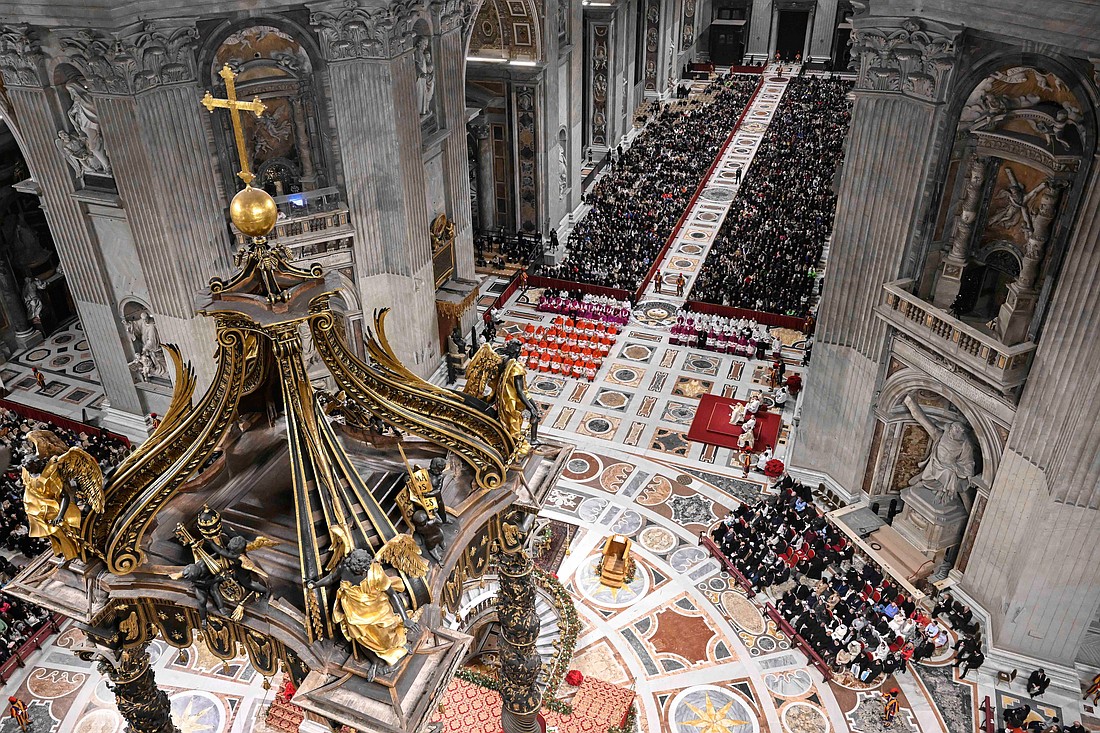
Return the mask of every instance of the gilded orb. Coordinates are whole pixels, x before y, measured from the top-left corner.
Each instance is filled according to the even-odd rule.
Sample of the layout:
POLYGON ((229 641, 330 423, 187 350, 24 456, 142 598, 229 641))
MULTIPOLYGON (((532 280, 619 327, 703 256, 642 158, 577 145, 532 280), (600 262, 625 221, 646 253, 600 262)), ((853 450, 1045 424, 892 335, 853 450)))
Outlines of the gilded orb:
POLYGON ((277 207, 273 199, 266 191, 248 185, 237 193, 232 200, 230 207, 230 215, 233 222, 240 231, 249 236, 258 237, 267 235, 275 225, 278 214, 277 207))

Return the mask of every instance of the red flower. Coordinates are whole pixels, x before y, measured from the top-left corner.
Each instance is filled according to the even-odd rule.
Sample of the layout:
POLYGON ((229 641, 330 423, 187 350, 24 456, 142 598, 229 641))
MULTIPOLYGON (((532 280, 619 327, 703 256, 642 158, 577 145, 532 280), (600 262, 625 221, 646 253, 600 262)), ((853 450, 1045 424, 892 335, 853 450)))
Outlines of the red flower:
POLYGON ((770 478, 774 478, 779 477, 783 473, 785 466, 782 460, 773 458, 766 462, 764 469, 765 475, 770 478))
POLYGON ((572 686, 580 686, 584 679, 583 674, 578 670, 573 669, 568 672, 565 678, 566 683, 572 686))

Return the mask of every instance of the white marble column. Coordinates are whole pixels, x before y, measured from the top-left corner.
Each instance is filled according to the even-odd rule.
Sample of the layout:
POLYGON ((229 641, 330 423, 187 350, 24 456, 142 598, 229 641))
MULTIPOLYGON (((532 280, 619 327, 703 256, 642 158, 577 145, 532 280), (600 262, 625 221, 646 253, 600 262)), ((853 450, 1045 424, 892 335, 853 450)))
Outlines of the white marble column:
POLYGON ((1095 418, 1100 402, 1094 370, 1084 366, 1100 361, 1100 342, 1092 336, 1100 319, 1100 291, 1095 284, 1100 268, 1100 179, 1100 157, 1091 161, 1092 174, 1067 245, 1066 259, 1056 286, 1036 355, 961 585, 984 608, 991 618, 990 639, 996 653, 1019 654, 1056 664, 1071 665, 1082 638, 1100 604, 1100 461, 1100 423, 1095 418))
POLYGON ((41 192, 40 202, 66 275, 66 281, 85 332, 105 393, 113 408, 136 417, 144 416, 145 409, 134 385, 122 346, 122 335, 105 261, 84 205, 77 196, 77 180, 54 143, 58 131, 64 125, 56 91, 48 86, 44 72, 45 59, 37 44, 29 40, 20 54, 4 54, 2 69, 21 148, 31 174, 41 192))
POLYGON ((817 0, 816 10, 812 16, 812 34, 807 61, 818 62, 828 61, 831 57, 833 39, 836 31, 838 4, 838 0, 817 0))
MULTIPOLYGON (((891 75, 900 76, 913 70, 877 67, 878 60, 869 49, 857 86, 835 220, 826 285, 818 315, 816 339, 802 407, 798 441, 790 462, 797 468, 820 474, 849 496, 859 493, 867 461, 873 423, 872 410, 883 371, 888 327, 874 315, 874 308, 882 299, 882 284, 901 277, 902 265, 914 231, 920 224, 937 144, 950 144, 943 101, 951 66, 941 67, 936 82, 919 95, 894 91, 895 84, 881 82, 891 75)), ((926 29, 932 40, 957 32, 938 27, 926 29)), ((895 19, 870 19, 883 23, 889 33, 895 19)), ((920 41, 914 36, 912 52, 920 58, 920 41)), ((879 27, 864 32, 881 33, 879 27)))
MULTIPOLYGON (((430 244, 421 126, 412 121, 419 119, 413 49, 416 36, 412 27, 421 18, 415 5, 393 6, 371 12, 352 4, 329 2, 316 5, 310 21, 320 34, 329 85, 350 214, 356 233, 354 247, 355 275, 364 314, 382 307, 392 307, 388 336, 398 356, 417 374, 427 376, 440 364, 441 354, 436 322, 434 275, 430 244)), ((448 108, 446 85, 463 85, 462 77, 448 78, 442 75, 441 59, 436 59, 435 109, 448 108)))

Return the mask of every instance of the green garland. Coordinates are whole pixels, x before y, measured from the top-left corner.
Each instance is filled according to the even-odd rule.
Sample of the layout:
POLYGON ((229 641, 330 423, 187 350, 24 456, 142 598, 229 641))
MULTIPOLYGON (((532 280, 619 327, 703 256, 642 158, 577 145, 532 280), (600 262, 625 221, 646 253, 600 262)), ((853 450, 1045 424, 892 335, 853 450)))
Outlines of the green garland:
POLYGON ((580 628, 579 618, 574 604, 566 589, 555 576, 535 567, 532 574, 537 584, 550 595, 553 603, 559 614, 559 627, 560 637, 555 643, 557 651, 551 663, 551 668, 546 678, 547 682, 546 689, 552 692, 558 689, 567 671, 568 665, 574 653, 580 628))
POLYGON ((610 726, 607 733, 634 733, 636 724, 637 712, 636 704, 632 702, 622 726, 610 726))
MULTIPOLYGON (((455 677, 480 687, 500 693, 500 679, 463 667, 456 670, 455 677)), ((562 715, 570 715, 574 712, 570 704, 554 699, 544 699, 542 704, 543 708, 562 715)))

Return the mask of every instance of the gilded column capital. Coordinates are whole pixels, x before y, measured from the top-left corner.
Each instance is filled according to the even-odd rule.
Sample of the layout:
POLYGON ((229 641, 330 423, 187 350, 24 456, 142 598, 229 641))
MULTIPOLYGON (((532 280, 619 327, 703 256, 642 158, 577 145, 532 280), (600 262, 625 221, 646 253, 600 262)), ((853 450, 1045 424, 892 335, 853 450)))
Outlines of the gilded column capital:
POLYGON ((398 0, 383 6, 372 7, 359 0, 345 0, 340 4, 324 3, 311 8, 310 23, 318 35, 325 58, 330 62, 357 59, 393 59, 411 50, 416 40, 414 25, 427 9, 425 0, 398 0))
POLYGON ((852 21, 855 26, 851 37, 853 70, 858 72, 857 89, 897 93, 929 102, 944 102, 952 74, 958 58, 957 38, 961 32, 961 28, 915 18, 881 18, 858 14, 852 21))
POLYGON ((193 24, 175 25, 143 21, 122 30, 109 33, 85 29, 56 32, 58 54, 55 61, 71 64, 82 74, 90 90, 97 94, 118 95, 131 95, 162 85, 197 81, 196 47, 199 33, 193 24))
POLYGON ((0 71, 5 87, 41 87, 46 85, 45 64, 46 57, 42 50, 41 41, 43 34, 41 30, 27 24, 0 25, 0 71))

